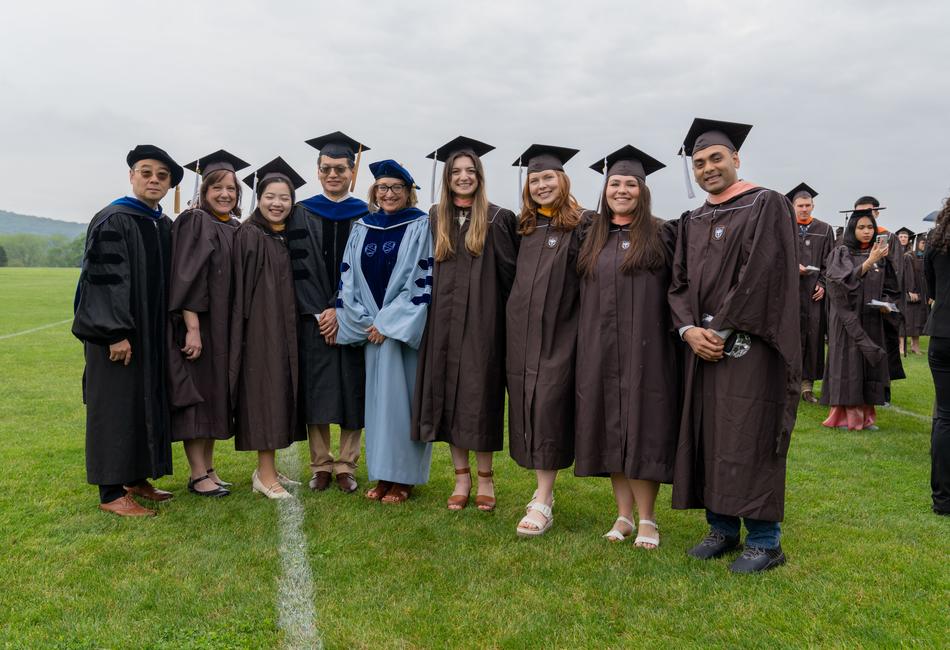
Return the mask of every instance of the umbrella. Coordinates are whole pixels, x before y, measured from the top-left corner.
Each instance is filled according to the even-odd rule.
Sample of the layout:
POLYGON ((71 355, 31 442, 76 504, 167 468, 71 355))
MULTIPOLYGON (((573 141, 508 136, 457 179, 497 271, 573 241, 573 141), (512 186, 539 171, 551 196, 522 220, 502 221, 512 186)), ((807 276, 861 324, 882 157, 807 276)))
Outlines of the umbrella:
POLYGON ((939 211, 935 211, 928 213, 923 219, 924 222, 935 222, 939 211))

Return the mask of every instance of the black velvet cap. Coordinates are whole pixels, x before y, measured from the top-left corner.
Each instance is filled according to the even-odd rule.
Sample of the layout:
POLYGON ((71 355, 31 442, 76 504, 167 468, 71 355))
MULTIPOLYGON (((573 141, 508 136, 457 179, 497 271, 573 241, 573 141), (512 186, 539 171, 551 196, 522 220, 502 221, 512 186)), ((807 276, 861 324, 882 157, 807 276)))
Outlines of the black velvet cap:
POLYGON ((903 231, 907 233, 909 238, 912 239, 917 235, 907 227, 902 227, 895 231, 895 235, 900 235, 903 231))
POLYGON ((591 165, 590 168, 597 172, 602 174, 606 171, 607 177, 614 175, 634 176, 643 179, 648 175, 665 167, 665 165, 642 151, 630 145, 626 145, 591 165))
POLYGON ((784 195, 791 201, 794 202, 796 195, 803 192, 808 194, 812 198, 816 197, 819 193, 805 183, 803 182, 784 195))
POLYGON ((294 190, 298 189, 307 182, 288 164, 279 156, 271 161, 260 167, 253 173, 244 178, 243 182, 253 190, 263 181, 273 177, 278 177, 282 178, 290 183, 294 190))
POLYGON ((184 174, 183 168, 174 161, 169 154, 162 149, 153 145, 147 144, 143 145, 138 145, 128 152, 126 160, 131 170, 137 162, 148 159, 157 160, 167 165, 171 175, 171 186, 175 187, 180 184, 184 174))
POLYGON ((446 162, 449 157, 458 152, 462 152, 470 154, 480 158, 484 155, 495 149, 495 147, 486 143, 463 136, 459 136, 438 148, 434 151, 426 156, 426 158, 435 159, 440 162, 446 162))
POLYGON ((732 151, 738 151, 751 130, 753 125, 702 118, 695 118, 683 142, 683 146, 680 150, 690 156, 694 153, 713 145, 724 145, 732 151))
POLYGON ((325 155, 331 158, 346 158, 351 161, 355 160, 356 151, 361 149, 363 151, 369 151, 370 147, 366 146, 343 133, 339 131, 338 131, 307 140, 306 143, 319 150, 320 155, 325 155))
POLYGON ((203 175, 219 170, 225 170, 236 172, 248 167, 251 164, 222 149, 204 156, 185 165, 185 169, 203 175))
POLYGON ((526 166, 528 173, 535 173, 548 170, 563 171, 563 165, 580 151, 578 149, 538 144, 533 144, 511 165, 517 167, 526 166))

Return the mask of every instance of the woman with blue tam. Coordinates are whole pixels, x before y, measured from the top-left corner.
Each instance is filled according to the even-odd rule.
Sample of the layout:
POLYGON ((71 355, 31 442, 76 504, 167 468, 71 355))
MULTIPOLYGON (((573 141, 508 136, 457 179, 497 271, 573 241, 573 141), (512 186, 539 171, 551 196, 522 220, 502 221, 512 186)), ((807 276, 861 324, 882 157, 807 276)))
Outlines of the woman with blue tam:
POLYGON ((356 221, 349 236, 341 267, 340 293, 337 303, 338 344, 363 346, 366 364, 365 429, 367 466, 369 479, 378 483, 366 493, 368 499, 400 504, 408 499, 414 486, 428 481, 432 444, 413 441, 410 436, 411 411, 420 346, 431 296, 433 258, 428 214, 417 208, 416 185, 409 171, 393 160, 383 160, 369 165, 375 180, 367 196, 371 213, 356 221))

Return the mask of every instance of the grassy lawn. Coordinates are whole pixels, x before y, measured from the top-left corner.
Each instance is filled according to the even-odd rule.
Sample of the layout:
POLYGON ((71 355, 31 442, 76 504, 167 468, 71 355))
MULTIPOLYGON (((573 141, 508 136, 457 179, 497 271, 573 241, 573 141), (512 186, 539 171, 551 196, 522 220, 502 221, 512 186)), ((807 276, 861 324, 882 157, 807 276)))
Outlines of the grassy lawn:
MULTIPOLYGON (((316 623, 326 648, 531 647, 638 647, 947 646, 950 521, 930 513, 928 422, 881 408, 878 432, 844 433, 819 427, 827 409, 802 404, 790 453, 784 545, 790 564, 766 575, 741 577, 728 574, 726 560, 703 563, 686 558, 684 551, 706 532, 702 513, 669 510, 670 487, 661 488, 658 513, 663 545, 653 553, 600 540, 616 515, 607 479, 576 479, 566 471, 558 480, 554 527, 543 539, 518 540, 513 531, 533 488, 533 476, 500 453, 495 464, 499 506, 495 513, 448 512, 443 505, 453 483, 447 447, 436 446, 431 480, 404 507, 385 506, 334 490, 323 493, 300 492, 305 511, 306 549, 315 584, 316 623)), ((81 347, 64 324, 0 342, 0 529, 4 548, 0 555, 0 646, 20 648, 279 648, 284 640, 277 625, 278 537, 276 504, 250 492, 254 456, 221 444, 216 469, 236 486, 226 500, 199 499, 186 492, 187 468, 180 444, 175 446, 175 474, 155 483, 177 493, 155 519, 131 522, 96 511, 97 491, 85 483, 81 347)), ((0 269, 0 336, 69 318, 77 269, 0 269)), ((902 409, 929 416, 933 394, 925 356, 905 359, 909 378, 894 385, 893 402, 902 409)), ((307 465, 305 444, 289 450, 307 465)), ((366 486, 365 469, 356 476, 366 486)))

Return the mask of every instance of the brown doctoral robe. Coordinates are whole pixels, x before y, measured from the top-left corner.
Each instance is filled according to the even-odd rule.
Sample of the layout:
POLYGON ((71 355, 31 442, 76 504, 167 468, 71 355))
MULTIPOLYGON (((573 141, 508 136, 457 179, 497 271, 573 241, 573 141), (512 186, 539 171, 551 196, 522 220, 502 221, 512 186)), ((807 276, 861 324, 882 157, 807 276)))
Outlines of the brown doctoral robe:
POLYGON ((861 266, 868 258, 867 252, 850 250, 845 246, 838 246, 828 258, 827 271, 829 299, 829 337, 828 358, 821 399, 822 404, 834 406, 850 406, 884 404, 890 383, 885 344, 885 319, 879 308, 866 306, 871 299, 893 302, 899 299, 899 291, 895 272, 888 257, 881 260, 863 277, 860 273, 861 266))
POLYGON ((180 214, 172 224, 172 256, 169 292, 168 370, 172 441, 199 439, 227 439, 233 435, 232 414, 228 385, 228 354, 231 307, 231 256, 234 237, 240 222, 233 218, 224 222, 201 209, 190 209, 180 214), (182 313, 185 309, 198 314, 202 351, 198 359, 190 362, 181 350, 184 345, 186 329, 182 313))
MULTIPOLYGON (((884 340, 888 358, 889 377, 892 381, 906 378, 900 354, 900 345, 904 324, 903 310, 904 306, 903 289, 903 256, 908 248, 901 245, 895 234, 890 233, 889 250, 887 258, 895 274, 897 285, 900 291, 896 304, 901 311, 884 315, 884 340)), ((878 226, 878 234, 888 233, 887 229, 878 226)), ((890 386, 887 390, 889 402, 890 386)))
POLYGON ((825 286, 825 261, 834 246, 834 232, 830 225, 818 219, 813 219, 809 225, 797 224, 799 252, 799 264, 806 267, 817 267, 819 271, 810 272, 799 276, 799 291, 802 356, 802 380, 820 380, 824 374, 825 351, 825 339, 827 331, 827 298, 817 301, 811 299, 818 285, 825 286))
MULTIPOLYGON (((508 389, 509 453, 518 464, 528 469, 556 470, 569 467, 574 459, 575 418, 574 379, 579 293, 579 280, 576 267, 580 243, 578 228, 569 232, 552 229, 548 218, 539 214, 536 229, 521 239, 512 289, 507 306, 506 331, 506 372, 508 389)), ((582 222, 593 214, 585 211, 582 222)))
MULTIPOLYGON (((451 234, 456 254, 450 259, 435 262, 432 300, 420 349, 413 408, 412 439, 425 442, 442 441, 464 449, 478 451, 500 451, 504 444, 505 370, 505 307, 514 277, 518 246, 517 219, 512 211, 490 204, 488 211, 489 224, 482 254, 475 258, 464 246, 469 227, 468 219, 460 227, 456 217, 451 220, 451 234)), ((433 240, 436 236, 437 205, 429 211, 433 240)))
POLYGON ((924 329, 929 313, 929 308, 928 304, 929 294, 924 274, 924 260, 923 255, 918 256, 912 249, 903 256, 903 293, 905 328, 905 335, 909 337, 918 337, 924 334, 924 329), (918 302, 910 301, 909 293, 918 294, 918 302))
POLYGON ((578 326, 578 339, 582 352, 576 362, 576 389, 575 474, 579 476, 607 476, 615 472, 630 478, 672 483, 681 405, 682 344, 672 327, 667 299, 675 231, 675 223, 663 223, 661 233, 668 250, 664 265, 656 271, 640 270, 625 272, 620 270, 629 246, 629 228, 612 225, 605 245, 598 257, 593 274, 581 278, 578 326))
POLYGON ((752 347, 739 359, 724 357, 716 362, 704 362, 686 346, 685 396, 673 482, 673 507, 679 509, 704 507, 718 514, 774 521, 783 520, 786 458, 799 400, 801 359, 798 292, 799 282, 796 225, 791 205, 783 195, 763 188, 751 188, 717 205, 708 202, 680 218, 669 298, 675 328, 703 325, 704 314, 713 316, 707 327, 718 331, 729 329, 749 334, 752 347))
POLYGON ((230 396, 235 406, 235 449, 242 451, 259 451, 285 448, 297 440, 306 440, 306 428, 297 411, 298 365, 296 327, 296 310, 291 263, 285 237, 272 231, 258 210, 236 230, 233 253, 233 297, 229 371, 230 396))

